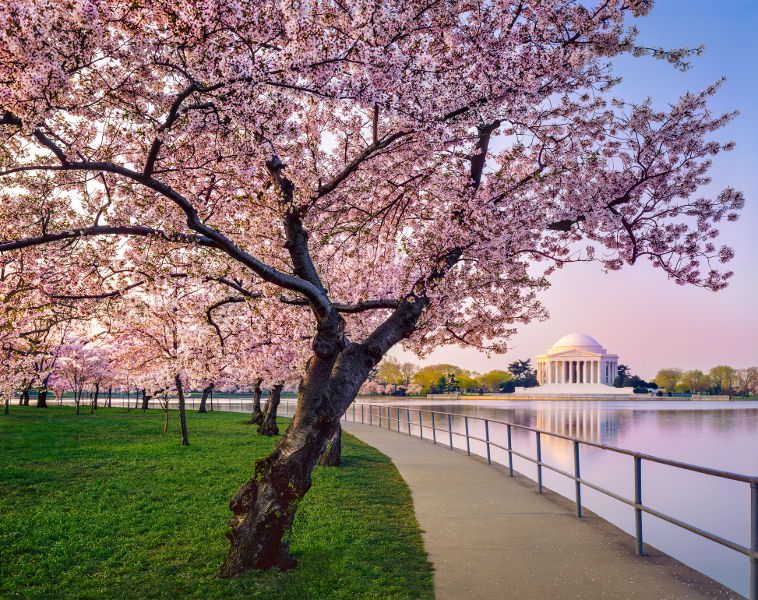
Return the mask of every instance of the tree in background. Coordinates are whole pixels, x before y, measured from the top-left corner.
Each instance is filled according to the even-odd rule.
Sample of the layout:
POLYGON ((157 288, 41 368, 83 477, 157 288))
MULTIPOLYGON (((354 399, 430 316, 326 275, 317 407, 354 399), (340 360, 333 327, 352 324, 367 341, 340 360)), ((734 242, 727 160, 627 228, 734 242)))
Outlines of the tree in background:
POLYGON ((711 382, 712 390, 717 394, 725 393, 731 396, 735 393, 734 387, 737 374, 737 370, 727 365, 721 365, 711 368, 708 374, 711 382))
POLYGON ((422 394, 433 388, 438 389, 441 379, 445 380, 445 386, 447 383, 447 378, 450 373, 457 377, 461 375, 469 376, 470 372, 454 365, 446 364, 436 364, 434 365, 429 365, 418 370, 413 377, 413 382, 422 387, 422 394))
POLYGON ((629 376, 630 372, 628 366, 623 364, 619 364, 616 378, 614 379, 613 386, 617 388, 625 387, 623 381, 629 376))
POLYGON ((758 385, 758 367, 750 367, 748 368, 738 370, 736 377, 736 386, 742 396, 747 397, 751 395, 755 396, 758 385))
POLYGON ((394 357, 386 357, 378 364, 378 372, 376 377, 376 381, 383 384, 395 384, 400 383, 403 379, 402 367, 398 360, 394 357))
POLYGON ((679 382, 676 386, 676 391, 681 392, 685 392, 698 393, 707 391, 710 387, 709 377, 699 370, 696 369, 683 372, 680 378, 679 382))
POLYGON ((514 376, 509 372, 501 370, 493 370, 479 377, 478 379, 483 390, 491 392, 499 392, 501 384, 514 379, 514 376))
POLYGON ((658 371, 658 372, 653 380, 659 387, 664 389, 669 392, 674 392, 677 384, 678 384, 683 374, 683 370, 678 368, 665 368, 658 371))
POLYGON ((515 387, 534 387, 539 385, 536 370, 531 368, 531 359, 524 360, 517 360, 511 363, 508 368, 509 373, 512 375, 512 380, 515 387))
POLYGON ((406 386, 410 385, 413 381, 414 376, 418 372, 419 368, 416 364, 409 362, 405 362, 400 365, 400 383, 406 386))

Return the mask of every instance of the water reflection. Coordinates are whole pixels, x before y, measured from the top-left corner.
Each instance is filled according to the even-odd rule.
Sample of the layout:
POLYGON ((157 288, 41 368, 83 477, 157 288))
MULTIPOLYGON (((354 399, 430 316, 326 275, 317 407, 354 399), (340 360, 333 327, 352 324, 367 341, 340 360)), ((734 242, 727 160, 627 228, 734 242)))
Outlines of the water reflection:
MULTIPOLYGON (((455 413, 455 418, 437 417, 437 441, 448 445, 450 432, 464 434, 467 416, 503 421, 684 462, 741 474, 758 475, 758 455, 755 451, 758 431, 758 402, 707 402, 669 401, 529 401, 483 400, 451 403, 401 402, 392 403, 392 429, 396 428, 398 414, 402 432, 408 429, 407 410, 411 411, 411 430, 418 436, 416 409, 455 413)), ((643 462, 643 503, 664 513, 746 546, 750 545, 749 501, 750 493, 748 484, 693 473, 654 463, 643 462)), ((644 519, 644 540, 746 596, 748 592, 749 561, 747 557, 645 514, 644 519)), ((580 455, 582 477, 628 498, 633 498, 633 459, 629 457, 591 447, 581 447, 580 455)), ((633 509, 593 490, 584 488, 583 504, 629 533, 634 531, 633 509)), ((542 435, 541 444, 543 461, 569 472, 573 472, 573 444, 569 441, 542 435)), ((527 456, 536 457, 536 439, 534 433, 514 428, 512 432, 513 448, 527 456)), ((547 470, 542 471, 545 486, 573 499, 574 482, 547 470)), ((507 427, 491 421, 489 425, 489 440, 507 448, 507 427)), ((536 478, 536 466, 516 457, 513 468, 530 477, 536 478)), ((483 421, 468 418, 468 425, 471 436, 486 439, 483 421)), ((507 453, 493 446, 491 450, 492 461, 508 464, 507 453)), ((471 452, 486 456, 485 443, 471 442, 471 452)), ((454 435, 454 446, 465 449, 465 439, 454 435)), ((424 437, 431 437, 430 423, 424 422, 424 437)))

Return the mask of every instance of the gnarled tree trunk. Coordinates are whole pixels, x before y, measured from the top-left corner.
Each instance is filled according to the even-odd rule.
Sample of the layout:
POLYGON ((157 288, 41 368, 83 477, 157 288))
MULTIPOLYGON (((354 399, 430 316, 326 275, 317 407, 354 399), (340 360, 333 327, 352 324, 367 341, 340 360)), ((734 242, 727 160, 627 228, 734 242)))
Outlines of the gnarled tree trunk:
POLYGON ((99 387, 99 383, 95 383, 95 390, 93 400, 93 406, 94 410, 98 410, 99 387))
POLYGON ((213 389, 215 384, 211 383, 205 388, 203 390, 202 396, 198 412, 201 413, 206 413, 207 411, 206 403, 209 395, 213 389))
POLYGON ((318 462, 319 466, 332 467, 336 467, 341 465, 341 424, 338 422, 331 437, 329 438, 323 451, 319 457, 318 462))
POLYGON ((251 419, 247 424, 256 425, 260 425, 263 421, 266 415, 262 412, 260 400, 262 393, 261 387, 262 379, 261 377, 255 382, 253 404, 251 419))
POLYGON ((230 520, 227 535, 231 542, 230 551, 219 572, 221 578, 233 577, 247 569, 291 568, 297 565, 289 550, 289 534, 298 505, 311 486, 311 473, 325 447, 339 425, 339 420, 352 401, 371 370, 391 347, 411 332, 424 306, 425 298, 404 302, 362 344, 348 343, 343 336, 344 323, 334 310, 320 323, 313 344, 314 353, 308 363, 298 391, 298 403, 294 417, 282 437, 275 443, 271 454, 255 463, 254 476, 240 487, 229 504, 234 516, 230 520))
POLYGON ((108 390, 108 396, 107 403, 107 407, 110 408, 112 407, 112 387, 109 387, 108 390))
POLYGON ((145 389, 143 389, 142 391, 142 395, 143 401, 142 406, 143 414, 148 408, 148 404, 151 397, 151 396, 147 394, 145 389))
POLYGON ((180 375, 176 374, 175 380, 178 397, 180 420, 182 439, 182 446, 189 446, 187 427, 186 423, 185 400, 180 375))
POLYGON ((29 406, 30 398, 29 388, 25 388, 22 393, 22 402, 20 402, 20 404, 22 403, 24 407, 25 406, 29 406))
POLYGON ((48 392, 46 387, 42 388, 38 390, 37 405, 36 403, 37 408, 48 408, 47 401, 47 396, 48 392))
POLYGON ((280 434, 276 423, 277 410, 280 403, 280 398, 283 384, 277 384, 272 387, 269 399, 267 403, 265 418, 258 430, 258 434, 270 437, 280 434))

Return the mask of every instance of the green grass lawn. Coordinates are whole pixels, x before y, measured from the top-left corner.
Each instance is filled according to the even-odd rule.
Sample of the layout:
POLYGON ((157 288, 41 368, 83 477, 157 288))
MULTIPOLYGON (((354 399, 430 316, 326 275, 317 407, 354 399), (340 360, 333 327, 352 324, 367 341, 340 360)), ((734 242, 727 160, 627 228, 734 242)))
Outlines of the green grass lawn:
POLYGON ((76 418, 73 407, 38 408, 11 406, 11 415, 0 415, 0 598, 134 599, 138 598, 363 599, 433 598, 431 568, 424 551, 408 488, 388 458, 347 434, 343 438, 343 467, 314 470, 314 485, 299 508, 291 539, 291 550, 300 563, 293 571, 251 572, 229 582, 213 577, 229 549, 224 533, 230 513, 227 504, 239 485, 251 476, 254 460, 267 454, 274 440, 255 435, 254 429, 242 424, 245 415, 229 413, 188 414, 190 447, 181 447, 177 412, 170 413, 169 433, 163 434, 163 411, 142 412, 100 408, 93 416, 86 411, 76 418))

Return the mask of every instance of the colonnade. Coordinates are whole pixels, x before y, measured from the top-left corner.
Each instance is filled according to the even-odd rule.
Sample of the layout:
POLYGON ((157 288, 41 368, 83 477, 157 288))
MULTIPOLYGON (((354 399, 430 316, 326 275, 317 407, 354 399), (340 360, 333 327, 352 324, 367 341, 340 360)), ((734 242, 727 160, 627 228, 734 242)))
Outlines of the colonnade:
POLYGON ((541 385, 554 383, 559 384, 572 384, 597 383, 612 385, 617 375, 618 367, 617 361, 601 359, 569 360, 557 360, 538 361, 537 370, 538 381, 541 385))

